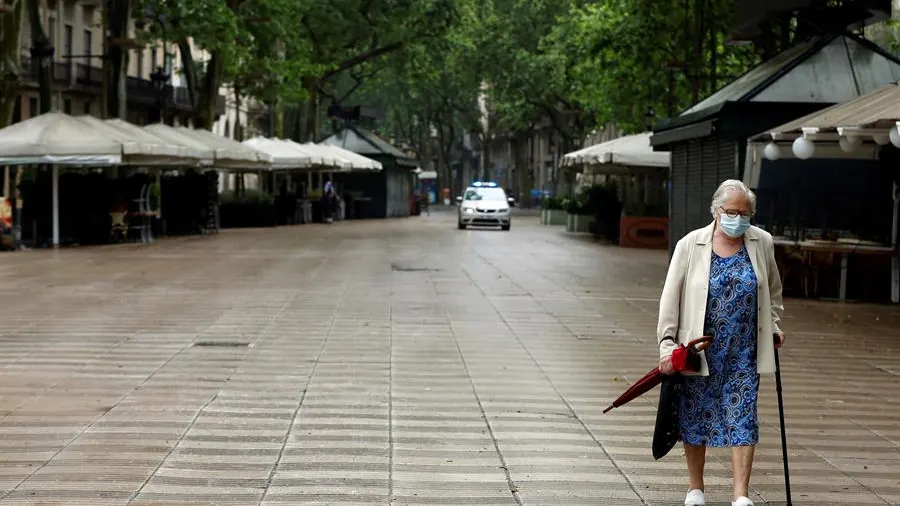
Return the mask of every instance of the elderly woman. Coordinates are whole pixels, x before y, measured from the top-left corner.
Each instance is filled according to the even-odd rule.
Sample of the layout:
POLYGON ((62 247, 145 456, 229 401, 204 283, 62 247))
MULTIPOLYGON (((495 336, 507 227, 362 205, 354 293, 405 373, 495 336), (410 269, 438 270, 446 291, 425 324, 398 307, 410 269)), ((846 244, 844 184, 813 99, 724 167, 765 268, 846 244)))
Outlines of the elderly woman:
POLYGON ((688 234, 677 243, 671 260, 660 303, 658 329, 661 371, 672 375, 671 353, 676 346, 701 336, 713 336, 712 344, 702 353, 702 367, 698 374, 685 376, 679 413, 679 428, 690 476, 690 486, 684 505, 689 506, 704 506, 704 467, 707 447, 730 447, 733 478, 733 506, 753 506, 749 497, 749 483, 755 447, 759 438, 757 403, 760 375, 775 373, 774 348, 783 345, 785 337, 778 326, 783 312, 781 282, 774 256, 773 238, 770 234, 750 224, 756 205, 755 195, 739 180, 726 180, 714 193, 710 210, 714 219, 711 224, 688 234))

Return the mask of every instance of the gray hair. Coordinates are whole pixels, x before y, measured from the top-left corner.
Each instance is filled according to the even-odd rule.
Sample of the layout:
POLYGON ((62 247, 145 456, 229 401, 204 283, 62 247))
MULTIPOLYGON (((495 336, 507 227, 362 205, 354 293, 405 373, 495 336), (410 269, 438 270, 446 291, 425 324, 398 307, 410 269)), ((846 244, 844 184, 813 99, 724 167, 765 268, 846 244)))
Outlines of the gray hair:
POLYGON ((730 179, 721 183, 713 195, 710 210, 712 215, 715 216, 717 209, 723 207, 732 196, 733 193, 737 193, 746 197, 749 202, 751 207, 751 211, 756 212, 756 194, 748 188, 742 181, 730 179))

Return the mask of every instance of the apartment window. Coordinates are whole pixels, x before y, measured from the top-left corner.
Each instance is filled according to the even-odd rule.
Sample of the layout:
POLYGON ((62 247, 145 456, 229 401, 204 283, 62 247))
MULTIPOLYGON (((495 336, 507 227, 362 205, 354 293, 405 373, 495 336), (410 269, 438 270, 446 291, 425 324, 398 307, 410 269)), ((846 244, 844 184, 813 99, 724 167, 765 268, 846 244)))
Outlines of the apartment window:
POLYGON ((155 67, 157 66, 157 49, 152 47, 151 52, 151 58, 150 56, 151 64, 151 72, 155 71, 155 67))
POLYGON ((92 105, 90 100, 88 100, 84 102, 83 113, 86 115, 91 115, 91 113, 92 105))
POLYGON ((74 30, 72 25, 66 24, 64 28, 64 45, 63 49, 64 53, 67 72, 67 79, 71 79, 71 71, 73 51, 74 37, 74 30))
POLYGON ((144 51, 140 50, 137 54, 137 77, 143 80, 144 76, 145 67, 144 56, 144 51))
POLYGON ((64 28, 64 45, 63 49, 65 57, 70 57, 73 55, 74 31, 73 26, 67 23, 64 28))
MULTIPOLYGON (((56 49, 57 43, 57 36, 56 31, 57 29, 56 18, 50 16, 48 23, 48 38, 52 47, 56 49)), ((58 52, 54 54, 58 54, 58 52)))
POLYGON ((20 96, 15 99, 13 113, 12 122, 15 123, 22 121, 22 100, 20 96))
POLYGON ((37 117, 40 113, 39 108, 38 98, 32 96, 29 100, 29 118, 37 117))
POLYGON ((93 54, 92 31, 86 29, 83 34, 83 38, 85 59, 85 64, 90 66, 91 62, 91 59, 89 55, 93 54))

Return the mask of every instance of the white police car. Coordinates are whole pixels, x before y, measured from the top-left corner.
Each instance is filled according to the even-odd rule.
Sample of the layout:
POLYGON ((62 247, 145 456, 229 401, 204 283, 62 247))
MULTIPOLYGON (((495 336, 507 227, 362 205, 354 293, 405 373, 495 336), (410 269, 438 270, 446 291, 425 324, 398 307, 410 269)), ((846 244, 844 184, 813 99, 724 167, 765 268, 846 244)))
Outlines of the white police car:
POLYGON ((465 190, 464 196, 457 196, 458 208, 458 229, 465 229, 469 226, 499 226, 504 230, 509 231, 511 226, 510 205, 514 202, 498 184, 490 182, 475 182, 465 190))

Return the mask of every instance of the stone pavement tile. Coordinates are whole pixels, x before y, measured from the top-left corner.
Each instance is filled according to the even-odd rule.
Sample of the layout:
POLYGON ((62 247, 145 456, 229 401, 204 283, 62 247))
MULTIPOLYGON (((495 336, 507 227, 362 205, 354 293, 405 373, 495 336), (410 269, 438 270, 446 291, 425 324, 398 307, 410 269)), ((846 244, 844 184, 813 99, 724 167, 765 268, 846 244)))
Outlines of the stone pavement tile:
MULTIPOLYGON (((607 404, 656 363, 655 313, 666 262, 665 252, 605 247, 522 217, 511 233, 456 231, 451 216, 433 218, 339 223, 332 226, 226 231, 216 236, 164 240, 147 247, 80 248, 7 255, 0 279, 11 290, 0 294, 5 324, 0 341, 0 487, 0 504, 362 504, 517 504, 638 506, 679 504, 687 473, 679 447, 661 461, 652 461, 649 448, 657 391, 603 416, 607 404), (207 344, 250 343, 247 347, 191 346, 202 340, 207 344)), ((900 341, 888 339, 900 326, 900 313, 891 307, 788 301, 785 323, 790 342, 781 354, 796 505, 843 506, 841 496, 865 504, 900 504, 893 476, 898 437, 900 341)), ((753 477, 756 504, 784 500, 773 381, 763 379, 760 406, 762 436, 753 477)), ((707 479, 713 501, 730 498, 728 452, 711 452, 707 479)))

